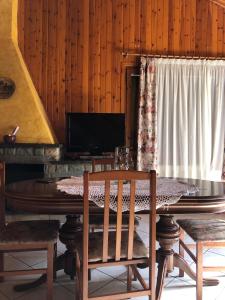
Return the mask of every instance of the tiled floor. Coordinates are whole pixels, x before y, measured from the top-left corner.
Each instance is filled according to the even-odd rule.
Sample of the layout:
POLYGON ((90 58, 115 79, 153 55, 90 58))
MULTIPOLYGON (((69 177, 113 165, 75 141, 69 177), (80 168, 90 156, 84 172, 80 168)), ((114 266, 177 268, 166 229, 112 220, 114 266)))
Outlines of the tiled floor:
MULTIPOLYGON (((126 288, 125 277, 125 269, 121 267, 117 267, 115 268, 99 269, 92 272, 92 280, 89 285, 90 293, 93 295, 111 291, 115 291, 116 288, 123 290, 126 288)), ((162 294, 162 300, 167 300, 171 299, 178 300, 195 300, 195 282, 191 280, 188 276, 181 278, 177 277, 178 271, 174 270, 166 279, 165 287, 162 294)), ((21 277, 6 279, 4 283, 0 283, 0 300, 12 300, 16 299, 27 300, 40 300, 45 299, 46 291, 46 286, 44 285, 29 291, 20 293, 13 290, 13 286, 21 282, 26 282, 35 278, 34 277, 21 277)), ((41 267, 46 264, 45 252, 39 253, 15 253, 5 255, 5 260, 6 268, 26 268, 41 267)), ((59 270, 56 282, 54 284, 54 300, 70 300, 75 299, 74 292, 75 291, 74 282, 69 279, 62 271, 59 270)), ((205 300, 225 300, 225 273, 219 272, 217 274, 213 273, 208 275, 216 275, 220 282, 218 286, 210 287, 204 287, 203 298, 205 300)), ((204 258, 206 263, 210 263, 221 265, 225 265, 225 250, 217 249, 219 250, 209 250, 205 252, 204 258)), ((148 236, 147 227, 147 218, 143 215, 138 231, 142 238, 146 240, 148 236)), ((58 246, 58 253, 60 254, 64 252, 64 247, 59 241, 58 246)), ((141 272, 147 279, 147 270, 141 270, 141 272)), ((137 287, 137 282, 134 281, 133 288, 137 287)), ((135 299, 148 299, 143 297, 135 299)), ((177 250, 177 244, 173 247, 177 250)), ((10 219, 15 219, 11 215, 10 219)))

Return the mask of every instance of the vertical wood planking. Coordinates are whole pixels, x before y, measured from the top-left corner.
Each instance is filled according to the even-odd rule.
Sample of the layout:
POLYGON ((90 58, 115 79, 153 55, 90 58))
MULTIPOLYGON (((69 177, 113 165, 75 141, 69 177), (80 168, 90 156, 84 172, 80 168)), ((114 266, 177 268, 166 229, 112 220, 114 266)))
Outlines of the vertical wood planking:
POLYGON ((129 37, 129 41, 128 48, 131 52, 134 48, 135 50, 135 2, 134 0, 130 0, 129 3, 129 33, 128 31, 129 37))
POLYGON ((82 8, 83 24, 83 29, 82 33, 83 35, 83 43, 81 49, 83 50, 82 71, 82 85, 81 98, 82 104, 81 102, 82 112, 84 112, 88 111, 88 81, 89 61, 89 0, 83 0, 82 3, 83 4, 82 8))
POLYGON ((217 16, 218 10, 218 6, 216 5, 212 5, 212 11, 211 9, 212 15, 212 36, 211 51, 211 55, 213 55, 217 54, 217 50, 218 34, 218 14, 217 16))
POLYGON ((49 53, 48 48, 48 29, 47 31, 48 25, 48 1, 43 1, 42 20, 42 98, 41 98, 45 108, 47 111, 48 105, 48 57, 49 53))
POLYGON ((84 27, 84 21, 85 23, 84 16, 83 5, 83 1, 76 1, 76 6, 77 12, 76 16, 77 20, 77 45, 76 70, 76 80, 78 83, 76 89, 77 87, 77 89, 76 110, 82 112, 82 104, 83 96, 82 92, 83 88, 83 66, 85 58, 84 55, 84 27))
POLYGON ((174 0, 174 16, 173 20, 174 24, 173 41, 173 54, 176 55, 180 52, 178 51, 180 51, 182 55, 181 40, 181 12, 182 4, 184 4, 184 2, 180 0, 174 0))
POLYGON ((162 28, 162 51, 165 55, 168 51, 168 47, 169 31, 168 25, 169 23, 169 14, 170 8, 169 1, 167 0, 163 0, 163 11, 162 28))
POLYGON ((66 71, 65 73, 66 60, 65 56, 66 46, 66 16, 67 10, 66 12, 66 7, 64 4, 64 0, 58 0, 57 5, 58 3, 58 8, 57 31, 57 62, 58 68, 57 77, 56 100, 57 98, 56 107, 57 120, 56 120, 58 131, 57 129, 58 134, 58 138, 63 141, 65 129, 65 123, 66 101, 64 96, 65 94, 65 87, 66 89, 65 81, 66 71))
POLYGON ((156 13, 157 23, 157 33, 156 48, 156 52, 161 53, 163 52, 163 28, 162 24, 163 16, 163 9, 164 11, 163 3, 164 5, 163 1, 157 1, 156 13))
POLYGON ((138 59, 133 57, 122 58, 121 51, 165 54, 207 56, 225 56, 225 35, 224 31, 225 19, 225 9, 207 0, 83 0, 19 0, 18 25, 19 46, 29 69, 33 80, 52 124, 60 141, 64 142, 65 112, 125 112, 126 72, 126 66, 134 66, 138 64, 138 59))
POLYGON ((121 60, 122 58, 121 53, 123 49, 122 44, 123 46, 123 1, 121 0, 115 0, 112 2, 113 14, 113 39, 112 72, 112 80, 113 84, 112 93, 112 111, 115 112, 120 112, 121 103, 120 94, 120 86, 121 74, 120 76, 121 68, 121 60))
POLYGON ((18 43, 22 54, 24 57, 25 49, 24 51, 25 46, 24 39, 24 23, 26 18, 25 13, 25 0, 19 0, 18 3, 18 12, 19 10, 18 19, 18 43))
POLYGON ((195 0, 191 0, 190 17, 190 35, 191 33, 190 42, 190 48, 191 50, 190 55, 195 55, 195 38, 196 30, 195 32, 196 26, 196 2, 195 0))
POLYGON ((68 80, 71 80, 71 100, 70 98, 71 104, 70 102, 71 111, 80 111, 78 102, 79 100, 79 88, 78 90, 79 83, 81 79, 78 73, 77 56, 78 58, 78 41, 79 43, 78 35, 79 37, 78 20, 77 1, 71 0, 71 8, 67 8, 71 10, 71 40, 70 42, 71 46, 70 50, 71 50, 70 54, 71 58, 71 79, 68 80))
POLYGON ((100 59, 100 100, 99 98, 100 104, 100 112, 105 112, 106 110, 106 42, 107 26, 106 21, 107 17, 106 8, 107 10, 106 4, 107 4, 105 0, 101 0, 101 16, 100 29, 101 27, 100 36, 100 54, 101 52, 100 59))
POLYGON ((107 4, 106 11, 106 25, 107 29, 106 34, 106 71, 105 75, 106 83, 106 97, 105 95, 106 101, 106 105, 105 112, 109 112, 108 113, 112 111, 112 33, 113 29, 112 22, 112 0, 106 0, 107 4))
POLYGON ((224 10, 222 8, 218 7, 217 14, 218 12, 218 16, 217 20, 218 18, 217 29, 218 33, 217 48, 217 56, 222 56, 223 50, 223 33, 224 29, 223 18, 223 14, 224 10))
POLYGON ((100 26, 100 22, 101 10, 100 12, 101 6, 101 0, 95 0, 95 42, 94 49, 95 53, 94 62, 94 111, 96 112, 100 112, 100 100, 99 102, 100 96, 100 33, 101 29, 100 26))
POLYGON ((146 39, 145 40, 145 49, 147 52, 151 52, 152 40, 152 34, 151 30, 152 26, 151 27, 152 13, 152 2, 150 1, 146 1, 145 6, 145 11, 142 12, 146 15, 145 22, 145 24, 143 24, 146 31, 142 33, 142 38, 146 39), (145 33, 145 36, 143 36, 144 34, 145 33))
POLYGON ((152 2, 151 9, 151 40, 152 38, 151 45, 151 51, 152 53, 156 53, 157 51, 157 44, 156 46, 157 40, 157 0, 153 0, 152 2))
POLYGON ((72 89, 72 65, 71 52, 72 46, 71 44, 73 39, 72 38, 72 1, 74 0, 68 0, 66 4, 66 20, 65 27, 66 25, 65 32, 65 97, 64 95, 65 101, 65 111, 67 112, 72 111, 71 105, 72 89))
POLYGON ((202 3, 202 9, 201 16, 201 20, 204 20, 201 23, 202 28, 201 29, 201 44, 202 54, 203 56, 207 56, 207 48, 208 30, 208 25, 209 27, 208 18, 208 0, 203 0, 202 3))

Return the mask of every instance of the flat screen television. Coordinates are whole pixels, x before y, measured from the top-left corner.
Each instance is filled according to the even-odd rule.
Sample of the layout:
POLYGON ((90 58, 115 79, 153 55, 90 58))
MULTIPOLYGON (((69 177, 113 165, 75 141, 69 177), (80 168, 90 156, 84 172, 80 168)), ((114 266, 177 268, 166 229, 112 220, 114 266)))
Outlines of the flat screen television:
POLYGON ((66 113, 67 131, 67 151, 72 152, 87 153, 91 155, 100 155, 104 152, 114 152, 115 146, 120 146, 125 144, 125 114, 121 113, 66 113))

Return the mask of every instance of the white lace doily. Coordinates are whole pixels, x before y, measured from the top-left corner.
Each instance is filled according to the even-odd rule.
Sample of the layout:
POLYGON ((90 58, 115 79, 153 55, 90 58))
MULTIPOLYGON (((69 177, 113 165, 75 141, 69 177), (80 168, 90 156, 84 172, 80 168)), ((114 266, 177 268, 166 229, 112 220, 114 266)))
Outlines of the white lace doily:
MULTIPOLYGON (((174 179, 162 178, 157 178, 157 208, 164 206, 170 205, 178 202, 182 195, 193 193, 197 192, 199 189, 195 185, 191 185, 174 179)), ((83 177, 73 177, 56 182, 57 189, 68 194, 80 196, 83 196, 83 177)), ((136 187, 135 204, 135 211, 145 210, 149 209, 149 192, 150 188, 149 185, 149 181, 137 181, 136 187)), ((105 188, 102 182, 92 182, 89 189, 89 200, 93 201, 96 205, 100 207, 104 207, 104 192, 105 188)), ((115 211, 117 210, 117 203, 116 199, 118 186, 116 182, 112 182, 110 188, 110 208, 115 211)), ((130 183, 124 183, 123 192, 123 203, 122 207, 123 211, 129 211, 129 203, 130 183)))

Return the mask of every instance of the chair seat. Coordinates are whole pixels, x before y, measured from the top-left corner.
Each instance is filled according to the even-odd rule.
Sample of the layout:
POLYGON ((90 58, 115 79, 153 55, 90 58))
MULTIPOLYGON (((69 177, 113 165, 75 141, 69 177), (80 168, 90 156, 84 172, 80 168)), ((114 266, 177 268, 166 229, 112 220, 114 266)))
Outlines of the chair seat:
POLYGON ((180 219, 182 220, 177 220, 177 222, 190 237, 195 241, 214 241, 225 240, 225 222, 224 220, 216 219, 183 219, 185 220, 180 219))
MULTIPOLYGON (((94 232, 89 234, 89 261, 92 262, 101 260, 103 254, 99 251, 102 251, 103 236, 103 232, 94 232)), ((134 236, 133 257, 136 258, 143 258, 148 257, 149 252, 142 240, 136 232, 135 232, 134 236)), ((116 232, 114 231, 110 231, 109 234, 109 248, 108 259, 114 259, 115 257, 116 234, 116 232)), ((123 230, 121 240, 122 240, 121 247, 121 258, 123 258, 127 257, 128 236, 128 232, 123 230)), ((83 234, 80 231, 75 238, 76 243, 77 247, 76 247, 81 257, 82 253, 82 242, 81 244, 83 234)))
MULTIPOLYGON (((103 219, 104 219, 103 215, 90 215, 89 222, 92 227, 95 226, 99 228, 99 227, 103 227, 103 219)), ((115 228, 117 219, 117 216, 112 214, 112 215, 109 216, 109 227, 111 228, 115 228)), ((122 227, 124 228, 128 228, 129 222, 129 215, 123 215, 122 222, 122 227)), ((134 225, 137 226, 139 225, 138 217, 136 216, 134 220, 134 225)))
POLYGON ((56 220, 34 220, 30 221, 21 221, 11 222, 6 225, 0 232, 0 246, 7 243, 14 244, 23 243, 46 242, 56 242, 57 240, 60 223, 56 220))

